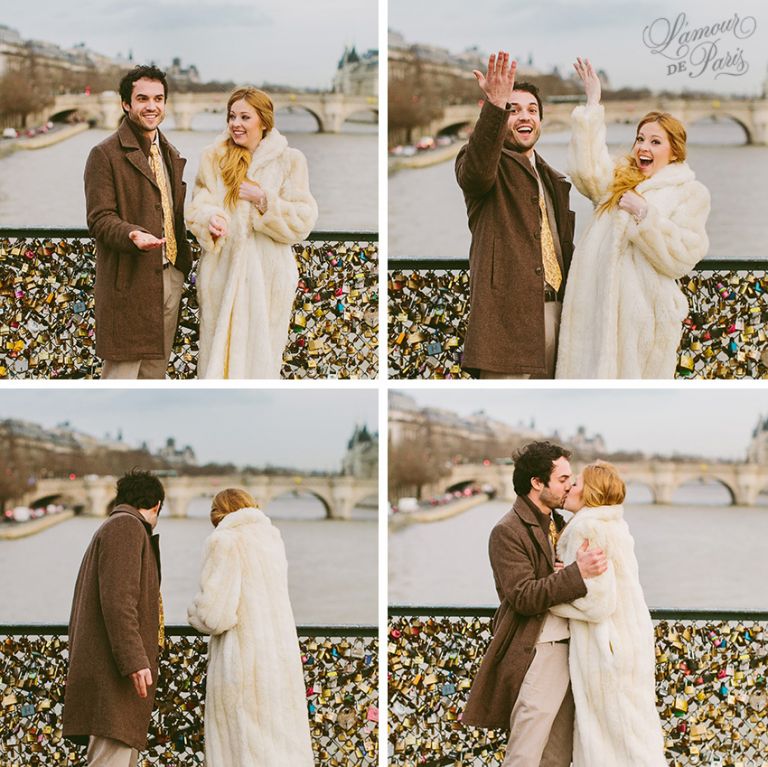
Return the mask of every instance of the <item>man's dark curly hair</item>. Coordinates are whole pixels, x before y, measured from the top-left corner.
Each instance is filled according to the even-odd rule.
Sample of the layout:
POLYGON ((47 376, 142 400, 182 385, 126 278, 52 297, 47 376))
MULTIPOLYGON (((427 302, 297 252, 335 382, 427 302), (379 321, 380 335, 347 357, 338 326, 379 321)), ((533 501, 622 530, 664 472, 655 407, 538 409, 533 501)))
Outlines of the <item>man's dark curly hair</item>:
POLYGON ((134 83, 140 79, 145 78, 161 82, 164 88, 164 93, 166 100, 168 95, 168 86, 165 72, 154 65, 140 65, 135 67, 124 75, 119 84, 119 91, 122 103, 131 104, 132 91, 134 83))
POLYGON ((163 486, 159 479, 147 471, 133 469, 118 480, 117 485, 117 493, 114 505, 126 504, 138 509, 151 509, 166 498, 163 486))
POLYGON ((531 490, 532 486, 531 482, 533 478, 540 480, 545 486, 549 483, 554 461, 561 457, 570 458, 572 453, 561 446, 545 441, 538 441, 526 445, 513 456, 514 465, 513 478, 514 491, 521 496, 527 495, 531 490))

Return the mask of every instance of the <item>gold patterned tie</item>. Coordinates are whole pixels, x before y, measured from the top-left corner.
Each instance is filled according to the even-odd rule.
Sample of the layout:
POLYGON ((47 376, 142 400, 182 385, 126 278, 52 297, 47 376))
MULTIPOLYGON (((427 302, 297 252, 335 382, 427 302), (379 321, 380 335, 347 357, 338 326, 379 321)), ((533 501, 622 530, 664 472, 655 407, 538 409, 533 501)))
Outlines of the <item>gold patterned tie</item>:
POLYGON ((543 186, 540 181, 539 207, 541 212, 541 234, 542 256, 546 282, 553 287, 555 291, 559 291, 562 281, 562 274, 556 253, 546 208, 545 196, 543 186))
POLYGON ((159 619, 158 630, 158 644, 159 648, 163 649, 165 645, 164 611, 162 595, 159 591, 158 598, 159 619))
POLYGON ((555 523, 553 518, 550 516, 549 528, 549 532, 548 536, 552 546, 553 552, 556 557, 557 543, 559 538, 559 534, 555 523))
POLYGON ((174 220, 172 208, 158 147, 156 143, 152 143, 150 150, 150 165, 152 169, 160 191, 163 216, 163 225, 165 240, 165 254, 168 260, 171 264, 175 264, 177 251, 174 228, 174 220))

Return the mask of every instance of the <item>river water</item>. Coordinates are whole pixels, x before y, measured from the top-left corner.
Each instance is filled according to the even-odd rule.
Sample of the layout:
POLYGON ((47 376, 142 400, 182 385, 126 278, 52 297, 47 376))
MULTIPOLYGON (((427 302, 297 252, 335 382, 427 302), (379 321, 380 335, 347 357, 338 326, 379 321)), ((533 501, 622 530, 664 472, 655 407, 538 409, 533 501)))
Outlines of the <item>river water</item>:
MULTIPOLYGON (((634 538, 641 580, 648 605, 653 608, 768 609, 768 564, 762 542, 768 538, 768 509, 765 505, 748 508, 725 506, 727 491, 706 486, 686 486, 677 492, 674 505, 658 506, 642 502, 648 499, 647 489, 630 487, 624 515, 634 538)), ((491 501, 444 521, 410 525, 389 534, 389 603, 395 605, 498 605, 487 553, 488 537, 493 526, 512 507, 509 501, 491 501)))
MULTIPOLYGON (((689 127, 688 161, 698 178, 710 191, 713 204, 707 227, 710 240, 709 258, 768 258, 765 245, 768 240, 768 218, 765 214, 765 202, 768 198, 768 146, 745 146, 743 131, 734 124, 701 122, 689 127)), ((470 237, 462 194, 455 180, 453 160, 422 169, 401 170, 389 176, 389 253, 391 258, 467 258, 469 253, 470 237)), ((569 132, 543 133, 536 147, 543 158, 556 169, 566 172, 569 132)), ((608 125, 609 150, 614 157, 628 151, 634 137, 634 127, 627 125, 608 125)), ((576 213, 576 242, 593 215, 591 203, 574 189, 571 193, 571 207, 576 213)))
MULTIPOLYGON (((301 150, 308 160, 311 191, 318 202, 319 216, 315 230, 378 231, 377 156, 377 125, 361 123, 346 123, 340 134, 322 134, 315 132, 315 120, 305 113, 279 113, 276 124, 291 145, 301 150)), ((83 170, 90 149, 109 135, 112 131, 93 129, 45 149, 18 151, 0 160, 0 227, 85 227, 85 204, 83 188, 83 170)), ((188 161, 184 175, 190 195, 202 150, 213 142, 224 127, 224 114, 203 114, 194 119, 192 131, 162 130, 188 161)))
MULTIPOLYGON (((375 510, 359 508, 351 521, 325 520, 320 502, 302 497, 280 497, 264 508, 280 530, 286 549, 289 567, 289 587, 295 619, 299 624, 375 624, 377 620, 377 529, 375 510)), ((78 517, 63 522, 43 532, 15 541, 0 540, 0 624, 37 623, 57 624, 68 622, 73 589, 82 556, 94 532, 104 520, 96 518, 78 517)), ((156 531, 160 535, 163 576, 162 590, 167 624, 186 624, 186 608, 196 593, 204 540, 213 529, 208 518, 211 500, 202 498, 193 502, 187 519, 160 518, 156 531)))

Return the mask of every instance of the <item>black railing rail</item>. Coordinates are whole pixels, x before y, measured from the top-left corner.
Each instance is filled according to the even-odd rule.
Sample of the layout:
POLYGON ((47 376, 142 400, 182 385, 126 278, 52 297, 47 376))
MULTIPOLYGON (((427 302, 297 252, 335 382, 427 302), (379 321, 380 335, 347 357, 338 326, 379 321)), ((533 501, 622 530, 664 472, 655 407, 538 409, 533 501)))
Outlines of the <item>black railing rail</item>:
MULTIPOLYGON (((739 610, 712 608, 703 609, 681 608, 656 608, 649 608, 652 619, 659 621, 664 620, 708 620, 741 621, 745 620, 760 621, 768 621, 768 610, 739 610)), ((450 605, 431 606, 415 605, 390 605, 388 609, 389 616, 406 617, 410 616, 427 617, 477 617, 492 618, 497 608, 492 606, 472 606, 450 605)))
MULTIPOLYGON (((388 258, 388 273, 400 270, 442 270, 451 271, 469 269, 469 258, 429 258, 400 256, 396 258, 388 258)), ((693 272, 712 271, 733 271, 768 270, 768 258, 762 259, 732 259, 716 257, 718 258, 707 258, 699 262, 694 268, 693 272)))
MULTIPOLYGON (((331 636, 364 637, 375 637, 379 634, 376 626, 356 624, 320 625, 312 624, 297 626, 297 636, 310 638, 331 636)), ((46 624, 30 623, 28 624, 0 624, 0 636, 48 635, 53 636, 68 636, 68 626, 63 624, 46 624)), ((198 636, 206 636, 189 625, 179 624, 166 624, 164 628, 166 635, 191 637, 198 636)))
MULTIPOLYGON (((90 238, 91 234, 86 227, 0 227, 0 238, 10 238, 17 239, 21 238, 42 239, 90 238)), ((343 242, 347 241, 378 242, 378 232, 370 231, 362 231, 320 230, 311 232, 305 240, 309 242, 343 242)), ((187 235, 191 241, 195 238, 188 230, 187 235)))

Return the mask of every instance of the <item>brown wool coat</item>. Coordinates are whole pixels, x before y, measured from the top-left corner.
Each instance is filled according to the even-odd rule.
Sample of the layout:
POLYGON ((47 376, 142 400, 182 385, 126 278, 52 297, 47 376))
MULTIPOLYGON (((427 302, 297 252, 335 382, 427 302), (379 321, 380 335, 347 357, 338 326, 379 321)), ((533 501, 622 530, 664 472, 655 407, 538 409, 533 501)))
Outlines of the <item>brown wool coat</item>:
POLYGON ((137 749, 145 748, 157 681, 160 571, 158 536, 152 536, 151 529, 137 510, 130 506, 120 504, 97 530, 84 556, 76 583, 69 627, 69 665, 66 683, 63 718, 63 735, 71 740, 86 744, 90 735, 112 738, 137 749), (151 669, 153 683, 145 700, 138 697, 129 674, 144 668, 151 669))
MULTIPOLYGON (((526 673, 533 658, 534 651, 547 611, 552 605, 572 601, 588 593, 584 581, 575 562, 555 574, 550 543, 536 515, 523 498, 517 497, 512 509, 493 527, 489 542, 489 554, 497 592, 501 603, 494 617, 493 637, 472 685, 468 701, 462 715, 464 725, 509 729, 510 715, 526 673)), ((563 519, 555 515, 559 528, 563 519)))
MULTIPOLYGON (((538 183, 528 158, 505 144, 509 112, 486 101, 468 144, 460 152, 456 161, 456 177, 464 193, 472 239, 470 250, 470 311, 462 365, 467 370, 481 369, 510 374, 529 374, 535 378, 545 375, 544 272, 542 264, 540 239, 541 215, 538 204, 538 183)), ((537 153, 536 160, 540 175, 552 198, 561 249, 563 276, 567 277, 573 251, 574 213, 569 210, 569 191, 571 187, 563 175, 552 169, 537 153)), ((565 279, 559 293, 562 299, 565 279)))
MULTIPOLYGON (((147 157, 128 121, 124 119, 116 132, 92 149, 87 160, 84 176, 88 227, 96 242, 96 279, 95 286, 96 352, 101 358, 113 360, 163 359, 163 295, 162 248, 142 252, 130 240, 128 234, 136 229, 163 237, 161 196, 147 157)), ((186 188, 181 176, 186 162, 161 133, 160 144, 168 171, 173 200, 175 233, 178 251, 176 265, 186 276, 191 268, 191 256, 186 234, 183 211, 186 188)))

